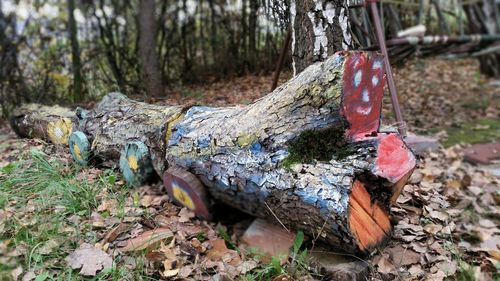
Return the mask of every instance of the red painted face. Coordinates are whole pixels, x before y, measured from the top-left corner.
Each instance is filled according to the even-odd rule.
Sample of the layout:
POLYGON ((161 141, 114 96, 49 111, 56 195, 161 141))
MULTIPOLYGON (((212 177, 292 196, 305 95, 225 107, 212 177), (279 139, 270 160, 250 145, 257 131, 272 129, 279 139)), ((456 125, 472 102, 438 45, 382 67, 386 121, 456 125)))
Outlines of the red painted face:
POLYGON ((344 116, 350 124, 350 128, 347 132, 347 137, 353 140, 358 140, 377 131, 380 123, 380 116, 385 78, 385 71, 382 55, 373 55, 370 57, 365 53, 358 52, 352 54, 346 59, 343 80, 343 105, 342 110, 344 116))

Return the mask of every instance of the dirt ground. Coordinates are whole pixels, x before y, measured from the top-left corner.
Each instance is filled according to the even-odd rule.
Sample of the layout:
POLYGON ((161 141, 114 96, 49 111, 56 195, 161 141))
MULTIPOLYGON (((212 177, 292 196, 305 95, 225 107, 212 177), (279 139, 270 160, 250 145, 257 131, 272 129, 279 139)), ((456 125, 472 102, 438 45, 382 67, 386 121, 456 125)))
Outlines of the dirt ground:
MULTIPOLYGON (((132 189, 127 189, 116 171, 74 167, 67 149, 36 140, 18 139, 4 123, 0 128, 0 280, 79 280, 84 274, 95 280, 136 280, 140 279, 209 280, 329 280, 326 271, 305 257, 300 260, 290 257, 284 264, 259 259, 258 255, 240 250, 237 240, 250 219, 243 215, 225 216, 218 222, 199 221, 190 211, 171 204, 160 184, 132 189), (152 236, 151 229, 161 229, 160 233, 152 236)), ((490 167, 472 165, 463 160, 463 150, 470 138, 449 142, 457 129, 471 129, 463 134, 488 135, 487 141, 498 140, 497 125, 500 121, 500 88, 495 82, 480 75, 477 62, 473 60, 452 61, 435 58, 412 61, 395 71, 406 126, 412 132, 436 137, 446 146, 419 159, 418 167, 392 210, 395 228, 392 239, 386 247, 361 260, 368 265, 370 280, 499 280, 500 258, 500 178, 490 173, 490 167), (463 124, 477 124, 468 128, 463 124)), ((194 86, 174 91, 167 99, 148 101, 169 104, 205 104, 217 106, 232 104, 247 104, 269 92, 271 76, 262 76, 247 76, 203 86, 194 86)), ((389 100, 386 94, 383 124, 386 129, 394 129, 396 125, 389 100)), ((302 252, 312 245, 298 241, 302 252)), ((282 83, 292 75, 286 73, 281 78, 282 83)))

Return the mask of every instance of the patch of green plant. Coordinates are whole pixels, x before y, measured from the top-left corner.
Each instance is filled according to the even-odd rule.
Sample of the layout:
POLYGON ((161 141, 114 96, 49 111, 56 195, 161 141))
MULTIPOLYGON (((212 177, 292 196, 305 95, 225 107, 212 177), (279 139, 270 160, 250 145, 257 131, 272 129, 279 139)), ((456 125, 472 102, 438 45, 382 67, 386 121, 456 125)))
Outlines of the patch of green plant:
POLYGON ((442 144, 446 147, 449 147, 461 143, 472 144, 483 143, 487 143, 500 140, 500 120, 490 119, 483 119, 465 123, 455 127, 451 127, 446 129, 448 137, 446 141, 442 144))
POLYGON ((196 235, 196 239, 197 237, 198 241, 203 242, 206 240, 207 240, 207 236, 206 233, 202 232, 200 232, 196 235))
POLYGON ((218 236, 222 238, 225 242, 227 247, 230 249, 236 250, 236 251, 240 252, 240 251, 236 244, 233 242, 232 241, 229 235, 225 229, 221 227, 222 228, 218 228, 217 231, 218 236))
MULTIPOLYGON (((39 150, 33 150, 26 156, 21 156, 19 160, 2 168, 0 172, 0 195, 2 208, 7 208, 13 214, 3 221, 3 228, 0 232, 0 244, 5 243, 10 251, 14 249, 24 249, 23 254, 13 260, 14 267, 8 266, 0 266, 0 276, 10 276, 10 272, 20 264, 24 272, 33 271, 37 276, 35 280, 92 280, 81 276, 70 268, 64 263, 64 258, 78 246, 79 241, 89 239, 90 225, 71 224, 67 219, 72 216, 89 216, 98 205, 97 196, 103 189, 111 188, 110 183, 115 181, 113 172, 105 172, 103 176, 93 180, 78 179, 85 174, 81 167, 65 164, 48 156, 39 150), (73 228, 72 232, 66 232, 67 227, 73 228)), ((125 276, 123 270, 115 268, 109 271, 99 273, 93 280, 121 280, 125 276)), ((97 242, 97 236, 93 242, 97 242)))
POLYGON ((342 159, 353 154, 354 151, 345 144, 347 144, 344 136, 345 130, 345 126, 336 127, 320 130, 311 130, 302 132, 299 136, 288 144, 289 155, 282 161, 282 166, 289 170, 293 164, 302 163, 312 163, 314 160, 319 161, 329 161, 334 157, 338 159, 342 159))

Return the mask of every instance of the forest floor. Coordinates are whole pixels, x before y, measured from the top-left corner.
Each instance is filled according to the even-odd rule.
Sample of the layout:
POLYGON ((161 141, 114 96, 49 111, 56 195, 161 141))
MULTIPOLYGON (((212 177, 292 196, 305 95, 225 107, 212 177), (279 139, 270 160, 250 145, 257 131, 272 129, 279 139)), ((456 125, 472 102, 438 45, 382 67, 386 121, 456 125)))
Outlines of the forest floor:
MULTIPOLYGON (((4 123, 0 128, 0 280, 153 280, 157 279, 232 280, 328 280, 323 270, 302 253, 312 245, 297 239, 290 258, 283 263, 276 259, 262 261, 256 253, 243 251, 238 245, 238 237, 251 220, 248 216, 222 216, 219 222, 201 222, 188 210, 171 204, 160 184, 127 189, 116 170, 79 167, 73 164, 67 149, 33 139, 18 139, 4 123)), ((500 137, 500 85, 481 76, 475 60, 457 60, 426 59, 412 61, 396 70, 396 79, 405 118, 410 132, 429 135, 439 139, 444 147, 420 159, 418 166, 392 211, 395 228, 393 238, 385 248, 380 249, 364 260, 369 268, 368 278, 374 280, 500 280, 500 202, 499 177, 491 174, 491 167, 476 166, 463 161, 462 150, 471 143, 498 141, 500 137)), ((188 87, 172 93, 168 99, 154 102, 210 105, 247 104, 268 92, 271 76, 246 76, 208 85, 188 87)), ((395 128, 388 98, 384 106, 384 127, 395 128)), ((282 82, 291 76, 285 73, 282 82)))

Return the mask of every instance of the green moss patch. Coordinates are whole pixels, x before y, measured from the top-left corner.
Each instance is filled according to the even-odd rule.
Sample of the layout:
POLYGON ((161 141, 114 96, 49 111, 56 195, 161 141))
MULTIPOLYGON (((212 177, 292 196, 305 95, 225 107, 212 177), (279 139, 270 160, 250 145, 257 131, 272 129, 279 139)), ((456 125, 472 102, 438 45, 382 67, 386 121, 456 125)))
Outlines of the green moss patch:
POLYGON ((304 163, 312 163, 314 160, 319 161, 329 161, 334 157, 338 159, 342 159, 353 153, 353 150, 348 146, 344 136, 345 130, 345 126, 340 126, 340 127, 318 130, 311 130, 302 132, 299 136, 288 144, 289 148, 289 156, 283 160, 282 165, 284 168, 290 169, 293 164, 304 163))
POLYGON ((481 143, 487 143, 496 141, 500 141, 500 120, 490 119, 483 119, 465 123, 457 127, 451 127, 446 129, 448 136, 447 140, 443 144, 446 148, 460 143, 474 144, 481 143))

